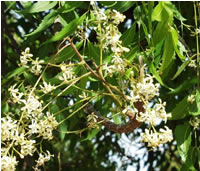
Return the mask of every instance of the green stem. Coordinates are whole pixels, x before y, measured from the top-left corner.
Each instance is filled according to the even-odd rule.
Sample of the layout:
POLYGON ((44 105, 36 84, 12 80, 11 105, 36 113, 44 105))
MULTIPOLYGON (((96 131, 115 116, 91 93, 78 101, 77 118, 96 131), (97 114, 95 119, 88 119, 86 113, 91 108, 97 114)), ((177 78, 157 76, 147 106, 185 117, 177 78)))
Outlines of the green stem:
POLYGON ((91 74, 90 72, 87 73, 77 78, 69 85, 63 90, 55 97, 48 103, 43 107, 42 111, 49 105, 58 97, 60 96, 67 90, 77 82, 81 79, 91 74))
POLYGON ((70 118, 74 115, 79 111, 85 107, 87 105, 89 105, 87 104, 95 98, 97 97, 92 97, 94 98, 91 98, 88 102, 84 104, 79 108, 72 113, 67 117, 57 124, 59 125, 63 123, 65 121, 70 118))
POLYGON ((197 16, 196 5, 194 1, 194 8, 195 22, 195 26, 196 40, 197 54, 197 83, 199 88, 200 86, 200 68, 199 64, 200 60, 199 49, 199 33, 197 33, 198 25, 198 21, 197 16))

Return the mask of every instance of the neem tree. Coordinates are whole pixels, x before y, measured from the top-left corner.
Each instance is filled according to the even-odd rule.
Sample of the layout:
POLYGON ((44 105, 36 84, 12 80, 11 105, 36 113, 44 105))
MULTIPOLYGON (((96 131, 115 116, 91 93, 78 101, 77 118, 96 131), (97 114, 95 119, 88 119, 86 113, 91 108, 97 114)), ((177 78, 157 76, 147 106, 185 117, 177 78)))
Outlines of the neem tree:
MULTIPOLYGON (((75 144, 82 139, 87 140, 94 139, 96 144, 100 143, 97 136, 111 131, 119 137, 121 133, 133 134, 135 129, 141 126, 141 134, 134 134, 140 137, 141 143, 145 143, 150 151, 155 151, 160 144, 169 144, 166 150, 173 152, 179 162, 174 166, 170 165, 167 169, 171 167, 194 170, 200 167, 200 160, 199 137, 197 133, 199 129, 200 102, 199 47, 199 24, 200 11, 198 2, 189 3, 190 12, 194 17, 187 20, 180 14, 182 2, 178 4, 180 10, 177 10, 176 5, 169 2, 128 2, 10 2, 2 3, 3 22, 2 73, 4 74, 2 80, 2 100, 1 141, 2 146, 1 159, 1 166, 3 170, 12 170, 26 168, 37 170, 53 157, 50 163, 59 163, 55 168, 65 168, 64 156, 62 149, 68 148, 71 153, 76 153, 75 144), (69 148, 69 144, 73 144, 74 151, 69 148), (83 137, 74 138, 75 133, 83 137), (56 162, 53 156, 60 156, 56 162), (178 148, 178 155, 174 153, 178 148)), ((86 163, 85 167, 100 167, 101 161, 92 166, 86 163)), ((70 159, 68 164, 74 160, 81 160, 74 156, 66 156, 70 159)), ((90 160, 104 160, 96 154, 90 160)), ((166 164, 156 164, 162 168, 166 168, 166 164)), ((116 138, 112 145, 116 147, 116 138)), ((88 144, 81 147, 86 150, 88 144)), ((103 166, 108 168, 109 164, 103 166)), ((113 149, 111 142, 110 148, 113 149)))

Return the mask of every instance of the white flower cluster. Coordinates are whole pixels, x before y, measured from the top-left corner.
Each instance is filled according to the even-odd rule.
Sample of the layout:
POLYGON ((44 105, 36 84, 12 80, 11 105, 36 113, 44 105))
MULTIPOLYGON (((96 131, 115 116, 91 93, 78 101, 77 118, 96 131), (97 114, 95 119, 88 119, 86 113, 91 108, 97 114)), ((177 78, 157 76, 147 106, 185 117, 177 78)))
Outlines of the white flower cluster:
POLYGON ((146 101, 151 101, 155 96, 159 96, 159 90, 160 84, 158 83, 154 84, 153 82, 153 78, 152 76, 147 74, 144 78, 140 79, 136 79, 132 78, 130 79, 131 85, 132 91, 131 89, 130 96, 127 97, 130 99, 132 105, 136 102, 141 100, 144 99, 146 101))
POLYGON ((169 142, 173 140, 172 131, 173 130, 171 130, 166 126, 165 125, 166 130, 162 129, 161 128, 159 132, 153 132, 152 130, 150 131, 147 129, 145 129, 145 133, 143 133, 141 134, 142 140, 143 142, 147 142, 149 147, 155 148, 156 147, 160 145, 161 144, 163 144, 169 142))
MULTIPOLYGON (((15 119, 16 114, 10 113, 5 114, 5 117, 1 117, 1 137, 3 149, 5 149, 1 154, 1 167, 7 170, 14 170, 18 162, 16 160, 15 154, 23 158, 28 155, 32 156, 35 152, 37 148, 36 146, 37 142, 37 138, 42 137, 40 138, 50 140, 54 137, 52 132, 58 127, 58 123, 53 115, 48 112, 44 113, 43 108, 43 102, 39 98, 39 97, 32 92, 32 87, 28 86, 21 93, 19 88, 17 88, 17 83, 9 88, 10 96, 11 97, 10 101, 16 105, 18 109, 20 118, 19 121, 15 119)), ((47 156, 51 156, 49 154, 44 156, 45 160, 43 161, 47 161, 47 156)), ((49 83, 48 90, 52 89, 49 83)), ((42 161, 41 156, 40 157, 39 161, 42 161)), ((45 93, 49 91, 46 90, 45 93)))
POLYGON ((87 116, 88 126, 90 128, 99 128, 99 126, 97 124, 97 120, 98 116, 93 113, 95 112, 91 113, 91 114, 87 116))
POLYGON ((197 65, 196 60, 190 60, 189 64, 187 65, 190 67, 197 68, 197 65))
POLYGON ((128 52, 130 50, 127 48, 122 46, 122 41, 120 40, 121 34, 119 31, 117 26, 122 22, 124 21, 125 17, 124 15, 115 10, 106 10, 104 13, 103 9, 99 9, 94 2, 93 5, 92 3, 94 9, 92 12, 95 18, 95 24, 96 26, 94 27, 97 33, 97 37, 102 46, 103 49, 106 50, 110 47, 111 51, 114 53, 113 56, 112 62, 113 64, 109 66, 107 65, 103 66, 103 70, 111 76, 115 72, 124 72, 125 70, 126 62, 121 57, 124 52, 128 52))
POLYGON ((60 64, 60 68, 62 71, 62 76, 59 76, 59 79, 66 82, 75 78, 75 75, 73 71, 73 67, 69 65, 71 64, 71 63, 68 65, 65 64, 65 63, 61 63, 63 64, 60 64))
POLYGON ((39 60, 38 56, 34 61, 32 58, 33 56, 34 55, 30 53, 30 48, 26 48, 24 52, 22 52, 20 58, 20 62, 19 66, 23 66, 27 68, 31 68, 30 69, 30 70, 33 74, 38 75, 42 72, 41 68, 42 70, 42 65, 40 64, 44 63, 44 60, 39 60), (30 64, 27 63, 30 62, 32 63, 30 64), (30 65, 32 66, 30 67, 29 65, 30 65))
POLYGON ((159 89, 160 85, 158 83, 154 84, 153 82, 153 78, 152 76, 147 74, 146 76, 140 77, 137 79, 133 78, 133 77, 130 79, 131 89, 129 90, 130 94, 127 98, 130 102, 131 106, 134 106, 135 103, 139 101, 143 103, 143 107, 145 110, 145 112, 139 112, 135 107, 133 111, 136 116, 136 119, 140 122, 144 122, 150 125, 150 129, 148 130, 146 129, 144 133, 143 132, 141 136, 143 142, 147 142, 149 147, 150 145, 152 148, 156 147, 160 144, 161 144, 172 141, 173 137, 172 136, 172 131, 166 126, 165 125, 166 130, 160 128, 160 132, 157 132, 155 128, 153 127, 157 125, 162 119, 166 124, 168 116, 169 117, 171 117, 171 114, 167 114, 165 109, 166 103, 167 102, 162 102, 162 101, 159 97, 159 102, 157 103, 152 107, 150 107, 151 102, 154 97, 159 96, 159 89))
POLYGON ((193 126, 194 129, 198 129, 196 128, 200 127, 200 118, 198 117, 192 117, 189 122, 191 126, 193 126))
POLYGON ((41 152, 39 155, 38 161, 37 159, 36 161, 36 165, 34 169, 34 170, 38 170, 38 167, 44 165, 44 163, 50 160, 50 158, 54 156, 53 154, 52 156, 48 150, 47 153, 42 154, 41 152))
POLYGON ((15 169, 18 163, 16 160, 16 159, 15 155, 14 157, 10 156, 5 156, 7 155, 1 157, 1 170, 4 171, 15 171, 15 169))
POLYGON ((165 110, 165 108, 166 102, 162 103, 161 100, 162 99, 159 99, 160 103, 158 103, 154 106, 156 107, 150 108, 146 105, 144 105, 144 108, 147 110, 143 113, 141 112, 138 114, 137 112, 136 119, 141 122, 149 123, 154 126, 155 126, 160 119, 164 121, 166 124, 167 120, 167 117, 171 117, 171 114, 167 114, 165 110))
POLYGON ((40 87, 44 94, 45 93, 46 94, 50 92, 55 89, 57 88, 55 86, 50 84, 49 82, 49 84, 44 81, 43 84, 45 86, 40 85, 40 87))

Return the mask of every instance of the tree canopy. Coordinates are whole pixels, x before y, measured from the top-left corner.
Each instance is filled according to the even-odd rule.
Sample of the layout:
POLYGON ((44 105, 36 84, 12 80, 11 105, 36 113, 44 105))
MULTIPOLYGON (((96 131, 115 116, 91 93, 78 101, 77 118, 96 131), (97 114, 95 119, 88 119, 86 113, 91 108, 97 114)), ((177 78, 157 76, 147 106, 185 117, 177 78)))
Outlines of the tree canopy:
POLYGON ((93 170, 127 170, 131 165, 137 170, 188 170, 200 170, 200 60, 199 46, 200 24, 200 2, 175 2, 163 1, 159 2, 125 1, 27 1, 7 1, 1 3, 2 26, 1 71, 1 166, 2 170, 93 170), (142 155, 137 153, 142 149, 142 155))

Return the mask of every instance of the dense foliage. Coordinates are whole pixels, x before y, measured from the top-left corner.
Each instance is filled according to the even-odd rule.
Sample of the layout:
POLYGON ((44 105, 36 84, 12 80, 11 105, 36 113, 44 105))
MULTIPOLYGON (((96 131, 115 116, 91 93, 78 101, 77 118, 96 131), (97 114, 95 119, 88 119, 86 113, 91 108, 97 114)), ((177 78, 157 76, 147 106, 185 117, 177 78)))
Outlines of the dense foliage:
POLYGON ((101 170, 125 170, 131 165, 140 170, 146 168, 150 170, 200 170, 200 117, 200 59, 199 46, 200 24, 200 2, 158 2, 108 1, 91 2, 46 1, 34 2, 30 1, 10 2, 1 2, 2 26, 1 71, 2 75, 1 132, 1 167, 5 170, 28 170, 36 169, 57 170, 91 170, 95 168, 101 170), (137 150, 143 150, 142 155, 138 155, 137 150), (128 142, 124 145, 124 136, 128 142), (129 152, 133 147, 135 152, 129 152))

